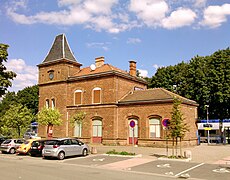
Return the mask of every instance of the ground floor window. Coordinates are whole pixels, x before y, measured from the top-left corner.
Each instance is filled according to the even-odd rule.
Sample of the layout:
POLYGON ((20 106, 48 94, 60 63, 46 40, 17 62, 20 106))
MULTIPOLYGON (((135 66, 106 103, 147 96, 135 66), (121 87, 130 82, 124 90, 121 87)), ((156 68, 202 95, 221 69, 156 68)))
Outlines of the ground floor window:
POLYGON ((82 137, 82 123, 79 123, 75 122, 74 132, 74 136, 77 137, 82 137))
POLYGON ((149 132, 150 138, 160 138, 161 127, 160 124, 160 119, 155 118, 151 118, 150 120, 149 118, 149 132))

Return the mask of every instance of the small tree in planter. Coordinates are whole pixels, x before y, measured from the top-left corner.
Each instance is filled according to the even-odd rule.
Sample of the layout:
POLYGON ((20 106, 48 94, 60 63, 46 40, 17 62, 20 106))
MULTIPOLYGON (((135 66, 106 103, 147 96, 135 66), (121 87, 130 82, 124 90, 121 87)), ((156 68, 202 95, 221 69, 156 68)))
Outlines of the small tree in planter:
POLYGON ((49 137, 50 132, 48 131, 52 130, 53 125, 59 125, 57 126, 61 125, 62 121, 61 118, 61 113, 57 110, 59 109, 53 108, 47 108, 45 107, 41 109, 42 110, 38 112, 37 117, 37 121, 39 125, 49 126, 47 128, 47 134, 49 138, 50 136, 49 137))
POLYGON ((184 137, 186 132, 189 131, 189 130, 186 123, 184 122, 183 115, 180 110, 179 105, 180 107, 181 102, 178 98, 174 97, 173 106, 173 108, 171 114, 170 126, 169 127, 170 137, 171 137, 173 141, 172 152, 173 153, 172 155, 174 156, 174 150, 176 147, 176 156, 179 156, 177 155, 178 137, 180 141, 180 154, 182 157, 182 148, 181 144, 182 140, 184 137))

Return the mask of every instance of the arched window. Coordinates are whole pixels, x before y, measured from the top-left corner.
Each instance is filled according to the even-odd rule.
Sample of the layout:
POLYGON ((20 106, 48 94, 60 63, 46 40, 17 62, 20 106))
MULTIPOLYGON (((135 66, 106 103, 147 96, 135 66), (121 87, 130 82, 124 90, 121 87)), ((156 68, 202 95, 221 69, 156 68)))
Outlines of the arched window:
POLYGON ((149 134, 150 138, 160 138, 161 130, 160 119, 155 118, 151 118, 150 120, 149 118, 149 132, 150 132, 149 134))
POLYGON ((56 106, 54 97, 52 100, 51 98, 51 106, 53 110, 56 106))
POLYGON ((46 108, 49 108, 49 99, 46 99, 46 103, 45 104, 46 108))
POLYGON ((102 139, 102 120, 100 119, 94 119, 92 123, 93 129, 92 127, 93 133, 92 133, 93 135, 93 143, 101 143, 102 139))
POLYGON ((74 103, 75 105, 79 105, 82 104, 82 90, 76 90, 74 94, 74 103))
POLYGON ((93 102, 94 104, 98 104, 101 103, 101 88, 97 88, 99 87, 93 89, 93 102))

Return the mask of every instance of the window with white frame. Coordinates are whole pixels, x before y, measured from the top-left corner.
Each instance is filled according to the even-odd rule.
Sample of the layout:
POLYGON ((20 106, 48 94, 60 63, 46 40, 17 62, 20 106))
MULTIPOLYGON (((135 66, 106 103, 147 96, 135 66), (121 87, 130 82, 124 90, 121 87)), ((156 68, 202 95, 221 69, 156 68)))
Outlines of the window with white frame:
POLYGON ((93 89, 93 102, 94 104, 98 104, 101 103, 101 88, 97 88, 99 87, 93 89))
POLYGON ((161 127, 160 124, 160 119, 155 118, 151 118, 150 120, 149 118, 149 126, 150 138, 160 138, 161 127))
POLYGON ((46 108, 49 108, 49 99, 46 99, 46 103, 45 104, 46 108))
POLYGON ((51 98, 51 106, 53 110, 56 106, 54 97, 52 100, 51 98))
POLYGON ((77 137, 81 137, 82 135, 82 123, 79 123, 75 122, 74 131, 74 136, 77 137))
POLYGON ((74 104, 77 105, 82 104, 82 90, 76 90, 74 94, 74 104))

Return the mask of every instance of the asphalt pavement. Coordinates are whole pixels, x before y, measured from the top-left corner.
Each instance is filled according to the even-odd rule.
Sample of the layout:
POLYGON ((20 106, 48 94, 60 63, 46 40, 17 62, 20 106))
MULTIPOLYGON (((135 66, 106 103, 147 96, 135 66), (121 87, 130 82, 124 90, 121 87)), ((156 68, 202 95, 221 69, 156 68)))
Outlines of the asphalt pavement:
MULTIPOLYGON (((190 162, 196 163, 217 164, 224 164, 229 166, 230 168, 230 145, 214 144, 202 144, 194 147, 182 148, 183 155, 185 151, 188 152, 188 150, 191 154, 191 158, 190 162)), ((134 146, 108 146, 92 144, 91 147, 92 147, 96 150, 97 154, 104 154, 109 151, 113 150, 113 149, 119 152, 124 151, 128 152, 132 152, 141 157, 149 159, 156 159, 164 155, 172 155, 172 149, 168 148, 168 154, 166 148, 143 147, 134 146)), ((180 151, 178 148, 178 153, 179 155, 180 151)))

